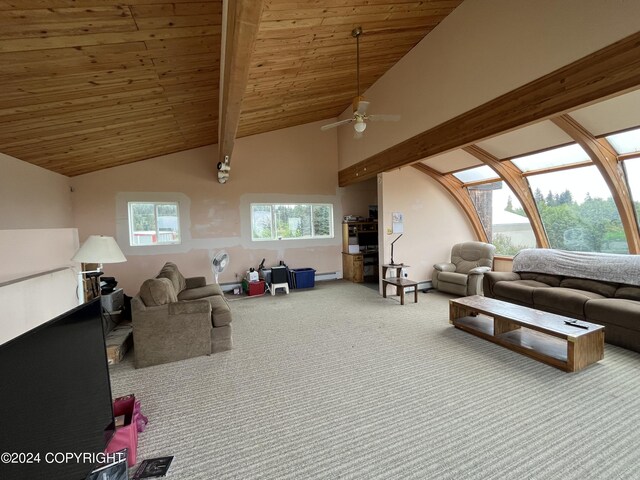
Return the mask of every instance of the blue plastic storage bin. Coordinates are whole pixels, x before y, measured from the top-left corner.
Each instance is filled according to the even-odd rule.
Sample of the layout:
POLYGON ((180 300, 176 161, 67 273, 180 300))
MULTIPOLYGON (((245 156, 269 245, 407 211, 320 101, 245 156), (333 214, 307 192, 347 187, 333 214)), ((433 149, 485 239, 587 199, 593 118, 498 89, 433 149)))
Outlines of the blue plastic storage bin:
POLYGON ((307 288, 313 288, 315 285, 315 274, 316 270, 312 268, 301 268, 297 269, 290 269, 290 288, 296 289, 307 288))

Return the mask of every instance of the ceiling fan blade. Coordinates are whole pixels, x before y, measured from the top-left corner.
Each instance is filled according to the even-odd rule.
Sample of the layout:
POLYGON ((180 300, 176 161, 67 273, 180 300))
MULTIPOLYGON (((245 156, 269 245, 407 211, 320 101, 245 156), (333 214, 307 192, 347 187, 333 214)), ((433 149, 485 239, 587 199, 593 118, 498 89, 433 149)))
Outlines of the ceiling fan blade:
POLYGON ((360 115, 365 115, 370 104, 370 103, 371 102, 362 100, 358 102, 356 113, 360 115))
POLYGON ((401 117, 397 115, 375 114, 373 115, 369 115, 367 116, 367 120, 378 121, 399 121, 401 117))
POLYGON ((343 120, 329 124, 321 126, 320 129, 324 131, 333 128, 346 124, 353 122, 354 118, 348 118, 350 119, 343 120))

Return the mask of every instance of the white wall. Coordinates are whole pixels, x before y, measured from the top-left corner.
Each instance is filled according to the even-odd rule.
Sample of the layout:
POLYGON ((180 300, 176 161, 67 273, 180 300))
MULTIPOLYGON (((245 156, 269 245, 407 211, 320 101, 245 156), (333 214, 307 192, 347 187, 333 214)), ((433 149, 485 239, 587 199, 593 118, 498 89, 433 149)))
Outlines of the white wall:
POLYGON ((77 266, 70 260, 79 247, 77 230, 73 228, 53 228, 49 229, 34 229, 0 230, 0 264, 3 268, 0 272, 0 283, 14 280, 63 267, 77 266))
POLYGON ((57 174, 7 155, 0 153, 0 230, 22 229, 63 228, 73 226, 73 216, 70 189, 70 178, 57 174))
POLYGON ((390 263, 390 243, 398 238, 398 234, 388 234, 387 230, 392 228, 392 212, 400 212, 404 215, 403 236, 394 245, 394 262, 410 265, 408 272, 409 278, 418 282, 431 280, 434 264, 449 261, 452 244, 476 239, 470 224, 457 204, 443 188, 428 176, 411 167, 406 167, 395 171, 378 175, 382 202, 379 206, 379 222, 382 241, 380 263, 390 263))
POLYGON ((77 275, 68 267, 15 281, 0 284, 0 303, 3 309, 0 324, 0 345, 5 342, 33 328, 54 318, 78 305, 78 300, 76 295, 77 275))
POLYGON ((368 218, 369 214, 369 205, 378 205, 377 179, 373 178, 368 180, 339 189, 344 215, 354 215, 368 218))
MULTIPOLYGON (((344 168, 424 131, 615 42, 639 30, 640 2, 628 0, 466 0, 384 75, 364 95, 371 102, 370 113, 401 114, 401 122, 377 122, 369 124, 362 140, 355 141, 351 128, 339 128, 340 169, 344 168)), ((350 106, 342 117, 350 114, 350 106)))
POLYGON ((70 260, 78 247, 78 234, 73 225, 73 217, 69 178, 0 153, 0 266, 0 301, 3 311, 0 321, 0 343, 61 314, 77 305, 77 277, 69 267, 73 265, 70 260), (32 275, 50 271, 43 275, 32 275))

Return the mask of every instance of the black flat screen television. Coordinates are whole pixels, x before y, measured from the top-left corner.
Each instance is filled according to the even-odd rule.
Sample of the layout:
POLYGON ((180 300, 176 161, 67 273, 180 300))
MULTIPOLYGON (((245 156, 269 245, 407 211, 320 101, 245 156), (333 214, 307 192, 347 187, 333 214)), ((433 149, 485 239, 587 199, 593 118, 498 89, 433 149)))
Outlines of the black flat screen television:
POLYGON ((111 388, 105 347, 100 298, 82 305, 1 345, 0 350, 0 451, 5 456, 0 463, 0 479, 82 480, 94 467, 95 454, 103 451, 114 430, 111 388), (70 458, 68 454, 84 454, 84 458, 70 458), (13 455, 8 464, 6 454, 13 455))

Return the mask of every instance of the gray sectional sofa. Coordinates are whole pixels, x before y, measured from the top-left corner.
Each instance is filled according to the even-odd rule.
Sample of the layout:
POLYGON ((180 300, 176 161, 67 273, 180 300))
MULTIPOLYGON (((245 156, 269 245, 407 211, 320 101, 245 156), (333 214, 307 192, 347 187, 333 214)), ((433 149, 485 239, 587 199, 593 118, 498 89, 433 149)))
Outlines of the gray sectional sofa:
POLYGON ((142 285, 138 294, 131 300, 135 363, 136 368, 171 362, 230 349, 232 345, 231 326, 231 310, 219 285, 206 283, 205 277, 197 277, 185 278, 174 263, 167 262, 155 278, 146 280, 142 285))
POLYGON ((487 272, 484 276, 484 292, 485 296, 598 324, 605 325, 605 342, 640 352, 640 256, 571 252, 548 249, 527 249, 514 256, 513 272, 487 272))

